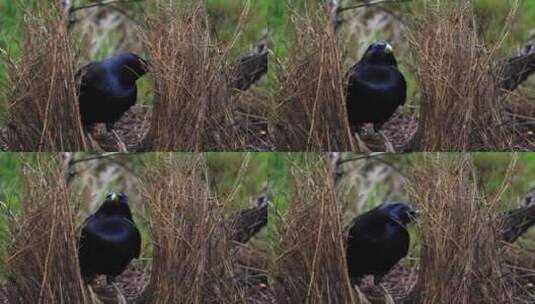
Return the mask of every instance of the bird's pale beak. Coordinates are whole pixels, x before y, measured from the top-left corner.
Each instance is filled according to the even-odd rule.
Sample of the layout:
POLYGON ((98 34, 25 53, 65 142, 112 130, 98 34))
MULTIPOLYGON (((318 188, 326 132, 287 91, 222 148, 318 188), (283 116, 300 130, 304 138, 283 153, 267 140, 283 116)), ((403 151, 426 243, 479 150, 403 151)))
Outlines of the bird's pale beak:
POLYGON ((117 201, 118 199, 118 195, 116 193, 112 193, 111 197, 111 201, 117 201))
POLYGON ((389 44, 387 44, 384 49, 384 52, 389 54, 392 53, 393 53, 393 47, 389 44))

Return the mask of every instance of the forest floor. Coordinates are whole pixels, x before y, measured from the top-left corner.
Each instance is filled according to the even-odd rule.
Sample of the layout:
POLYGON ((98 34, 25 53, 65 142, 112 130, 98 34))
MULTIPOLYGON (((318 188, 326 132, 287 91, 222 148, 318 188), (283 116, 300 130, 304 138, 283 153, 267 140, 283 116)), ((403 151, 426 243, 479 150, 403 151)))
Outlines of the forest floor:
MULTIPOLYGON (((106 131, 104 124, 97 124, 92 134, 93 138, 102 151, 113 151, 132 152, 137 150, 150 128, 151 111, 149 106, 136 105, 127 111, 114 127, 115 134, 106 131)), ((242 151, 277 151, 276 138, 269 134, 268 120, 243 108, 239 108, 235 111, 237 120, 233 127, 237 129, 243 141, 242 151)), ((408 114, 402 111, 397 111, 382 127, 380 131, 388 140, 396 152, 410 151, 411 140, 418 129, 418 120, 416 114, 408 114)), ((535 124, 532 118, 520 118, 512 119, 506 118, 509 130, 511 130, 512 140, 511 151, 535 151, 535 124)), ((360 138, 371 151, 387 151, 387 145, 382 135, 374 132, 368 132, 364 127, 360 138)), ((9 151, 9 147, 5 127, 0 127, 0 151, 9 151)), ((507 116, 521 116, 507 111, 507 116)), ((210 150, 218 151, 217 146, 210 150)))
MULTIPOLYGON (((134 106, 122 116, 122 118, 115 124, 113 129, 117 136, 111 132, 106 132, 104 124, 96 124, 91 136, 102 151, 114 151, 131 152, 136 151, 142 142, 150 127, 151 114, 150 107, 144 106, 134 106)), ((244 140, 243 151, 273 151, 275 147, 268 135, 267 125, 262 119, 243 111, 238 111, 237 116, 239 120, 234 126, 238 131, 244 140)), ((0 151, 9 151, 9 147, 6 127, 0 127, 0 151)), ((177 123, 177 128, 181 127, 177 123)))
MULTIPOLYGON (((391 297, 394 303, 403 303, 403 299, 408 296, 411 290, 415 286, 418 277, 416 267, 408 268, 398 264, 381 282, 382 287, 373 285, 371 276, 366 277, 360 284, 360 290, 371 304, 388 303, 387 297, 391 297)), ((116 278, 115 283, 116 288, 111 285, 107 285, 105 278, 102 276, 97 279, 92 286, 93 291, 101 302, 105 304, 122 303, 118 299, 123 297, 126 303, 136 303, 148 282, 150 277, 150 271, 131 265, 125 272, 116 278), (119 298, 117 290, 118 289, 120 293, 119 298)), ((244 286, 247 303, 262 304, 271 304, 276 303, 276 297, 274 291, 268 286, 268 279, 265 275, 251 274, 250 272, 248 276, 237 281, 244 286)), ((520 281, 510 282, 515 288, 513 290, 514 304, 523 304, 532 303, 535 290, 535 277, 529 276, 516 275, 511 277, 520 278, 520 281)), ((0 287, 0 304, 9 304, 6 294, 6 284, 0 287)))
MULTIPOLYGON (((132 304, 136 303, 141 296, 145 287, 148 283, 150 278, 150 272, 134 265, 130 265, 122 274, 117 277, 112 285, 108 285, 104 276, 99 276, 93 283, 91 288, 96 298, 103 304, 127 303, 132 304)), ((273 293, 267 285, 267 278, 264 276, 252 275, 238 281, 243 287, 247 303, 264 304, 270 304, 275 303, 275 297, 273 293)), ((0 286, 0 304, 11 304, 8 300, 7 291, 8 285, 4 284, 0 286)))

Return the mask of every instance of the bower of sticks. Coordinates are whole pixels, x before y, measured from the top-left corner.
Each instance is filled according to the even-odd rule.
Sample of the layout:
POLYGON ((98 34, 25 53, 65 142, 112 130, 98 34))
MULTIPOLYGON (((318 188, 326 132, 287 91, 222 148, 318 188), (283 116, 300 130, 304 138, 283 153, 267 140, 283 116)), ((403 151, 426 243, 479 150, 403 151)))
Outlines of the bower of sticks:
POLYGON ((273 144, 267 137, 265 110, 260 106, 267 97, 263 83, 267 72, 268 53, 267 22, 247 24, 248 20, 255 18, 250 5, 236 5, 228 19, 210 15, 204 1, 192 3, 181 1, 120 1, 114 5, 59 0, 45 3, 21 1, 17 5, 23 13, 20 19, 21 37, 15 43, 19 51, 14 53, 2 52, 2 59, 8 79, 2 84, 3 94, 1 140, 2 150, 21 151, 169 151, 244 150, 254 147, 258 150, 273 150, 273 144), (137 102, 120 118, 112 132, 106 132, 100 124, 88 133, 82 125, 78 103, 80 83, 88 64, 123 52, 132 52, 149 60, 149 74, 138 82, 137 102), (232 31, 221 29, 233 17, 232 31))
POLYGON ((530 227, 535 223, 533 194, 524 178, 532 176, 519 165, 523 160, 512 154, 504 155, 496 170, 490 170, 484 156, 432 154, 392 155, 328 154, 287 154, 282 164, 286 173, 282 178, 261 170, 253 154, 235 154, 230 158, 220 158, 206 154, 197 155, 165 153, 139 155, 72 153, 53 155, 24 155, 23 176, 20 180, 20 207, 16 209, 8 199, 1 203, 2 227, 0 289, 0 303, 344 303, 533 303, 535 296, 534 234, 530 227), (345 244, 347 227, 354 217, 386 201, 408 201, 420 211, 417 220, 408 227, 411 238, 409 253, 385 277, 381 284, 376 286, 367 277, 357 286, 351 286, 347 273, 345 244), (99 207, 106 191, 121 191, 127 194, 134 218, 142 236, 142 254, 111 285, 101 276, 89 285, 81 278, 78 261, 78 241, 85 218, 99 207))
POLYGON ((256 2, 240 1, 228 5, 232 12, 208 10, 204 1, 121 1, 110 6, 58 0, 45 4, 38 2, 21 2, 25 18, 20 18, 23 31, 17 45, 19 53, 2 52, 6 75, 0 111, 0 149, 14 151, 249 151, 296 150, 319 151, 525 151, 534 148, 533 105, 534 39, 521 17, 522 1, 511 1, 490 11, 479 8, 475 0, 451 1, 394 0, 386 1, 317 1, 313 0, 281 1, 272 5, 273 12, 265 12, 272 20, 254 21, 256 2), (357 140, 349 129, 345 107, 347 71, 359 59, 368 45, 378 37, 390 41, 395 47, 396 57, 409 84, 407 102, 383 126, 384 139, 378 134, 364 134, 357 140), (150 61, 149 73, 140 80, 137 104, 122 116, 112 132, 106 132, 102 126, 88 136, 84 133, 78 113, 78 71, 89 62, 124 51, 137 52, 150 61), (232 33, 221 34, 225 15, 233 15, 232 33), (464 73, 466 65, 475 67, 472 73, 464 73))

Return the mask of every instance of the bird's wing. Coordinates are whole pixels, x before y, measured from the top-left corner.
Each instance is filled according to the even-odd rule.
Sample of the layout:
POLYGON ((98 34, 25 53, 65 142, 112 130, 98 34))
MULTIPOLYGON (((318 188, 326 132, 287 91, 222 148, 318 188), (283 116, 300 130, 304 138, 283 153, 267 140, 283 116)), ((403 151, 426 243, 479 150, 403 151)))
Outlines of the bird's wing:
POLYGON ((77 91, 81 96, 84 95, 87 88, 87 84, 91 82, 91 74, 92 76, 91 70, 95 68, 96 67, 96 63, 89 63, 83 67, 78 70, 75 75, 75 79, 76 89, 77 91))
POLYGON ((402 89, 400 99, 401 97, 401 101, 400 105, 402 105, 402 106, 406 103, 407 93, 407 84, 405 79, 402 73, 400 71, 400 77, 402 84, 402 89))
POLYGON ((128 242, 132 242, 133 246, 130 247, 133 253, 131 258, 139 258, 141 251, 141 234, 134 221, 123 217, 123 221, 128 223, 131 227, 133 229, 134 233, 131 237, 128 242))
POLYGON ((354 64, 353 65, 346 73, 345 72, 344 79, 347 79, 348 83, 348 85, 351 85, 352 79, 353 74, 354 72, 358 67, 360 62, 358 62, 354 64))
POLYGON ((138 259, 140 257, 141 251, 141 235, 134 223, 135 235, 135 243, 134 258, 138 259))
POLYGON ((94 219, 95 217, 94 215, 90 215, 85 221, 84 220, 83 227, 80 234, 78 251, 80 264, 81 264, 82 268, 86 268, 82 265, 87 261, 88 256, 90 255, 90 251, 92 239, 91 233, 88 231, 87 226, 88 222, 94 219))
POLYGON ((75 75, 75 79, 76 83, 80 83, 81 79, 81 77, 85 75, 95 64, 96 63, 89 63, 78 70, 75 75))
POLYGON ((383 234, 385 224, 389 222, 390 218, 387 216, 379 212, 373 212, 373 209, 371 212, 361 215, 354 219, 349 229, 349 233, 351 238, 364 240, 366 241, 373 242, 377 241, 379 237, 383 234))

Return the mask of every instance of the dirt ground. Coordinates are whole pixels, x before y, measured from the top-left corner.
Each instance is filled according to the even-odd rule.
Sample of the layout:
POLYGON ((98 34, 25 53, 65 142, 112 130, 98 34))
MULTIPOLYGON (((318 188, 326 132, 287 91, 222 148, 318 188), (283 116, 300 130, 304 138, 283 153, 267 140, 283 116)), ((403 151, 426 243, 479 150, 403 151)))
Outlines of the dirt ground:
MULTIPOLYGON (((93 147, 98 147, 98 150, 105 151, 113 151, 132 152, 136 151, 150 127, 151 114, 150 107, 137 105, 126 112, 118 122, 114 126, 114 133, 106 131, 104 124, 96 124, 92 133, 91 137, 94 141, 93 147)), ((248 113, 246 109, 239 109, 235 112, 239 121, 234 126, 245 140, 243 151, 273 151, 275 147, 268 135, 267 124, 264 118, 248 113)), ((9 151, 7 136, 5 127, 0 127, 0 151, 9 151)))
MULTIPOLYGON (((416 283, 417 279, 417 272, 415 268, 411 269, 398 264, 383 280, 381 284, 384 288, 373 285, 371 276, 366 277, 361 283, 360 290, 367 299, 373 304, 388 303, 387 298, 391 297, 395 303, 403 303, 403 299, 407 296, 416 283)), ((111 285, 107 285, 104 277, 99 277, 94 283, 92 287, 95 294, 102 303, 109 304, 121 303, 117 300, 123 297, 127 303, 136 303, 136 302, 149 280, 150 275, 149 271, 132 265, 122 274, 116 278, 115 283, 120 293, 111 285)), ((248 278, 239 282, 245 286, 247 302, 257 304, 271 304, 276 303, 275 295, 269 287, 267 277, 260 275, 252 275, 248 278)), ((533 303, 533 299, 535 295, 535 277, 522 275, 521 272, 514 276, 520 280, 510 283, 514 288, 513 292, 514 300, 513 304, 524 304, 533 303)), ((6 284, 0 287, 0 304, 10 304, 6 297, 6 284)))
MULTIPOLYGON (((115 279, 114 285, 108 285, 104 276, 97 277, 92 286, 93 295, 88 295, 92 298, 96 297, 100 301, 105 304, 109 304, 124 303, 123 299, 128 303, 134 304, 138 300, 149 281, 150 275, 149 271, 136 266, 130 265, 127 270, 115 279)), ((267 278, 255 276, 247 280, 240 281, 244 286, 248 303, 265 304, 275 303, 273 294, 267 284, 267 278)), ((13 304, 8 302, 6 291, 7 285, 3 284, 0 288, 0 304, 13 304)))
MULTIPOLYGON (((137 105, 133 107, 116 123, 114 128, 115 134, 106 131, 104 124, 97 124, 91 136, 96 143, 96 147, 103 151, 122 151, 135 152, 150 127, 151 113, 149 107, 137 105)), ((235 113, 238 120, 234 126, 245 140, 243 151, 276 151, 276 139, 269 134, 268 124, 265 118, 248 112, 248 109, 238 108, 235 113)), ((418 128, 418 121, 416 115, 410 115, 398 110, 383 126, 381 131, 391 144, 395 152, 407 151, 411 140, 418 128)), ((509 119, 508 126, 513 134, 512 151, 535 151, 535 122, 529 118, 519 118, 515 113, 507 112, 507 116, 517 116, 515 120, 509 119)), ((361 138, 368 148, 372 151, 386 151, 387 145, 383 137, 378 133, 364 131, 361 138)), ((0 129, 0 151, 9 151, 5 127, 0 129)))

